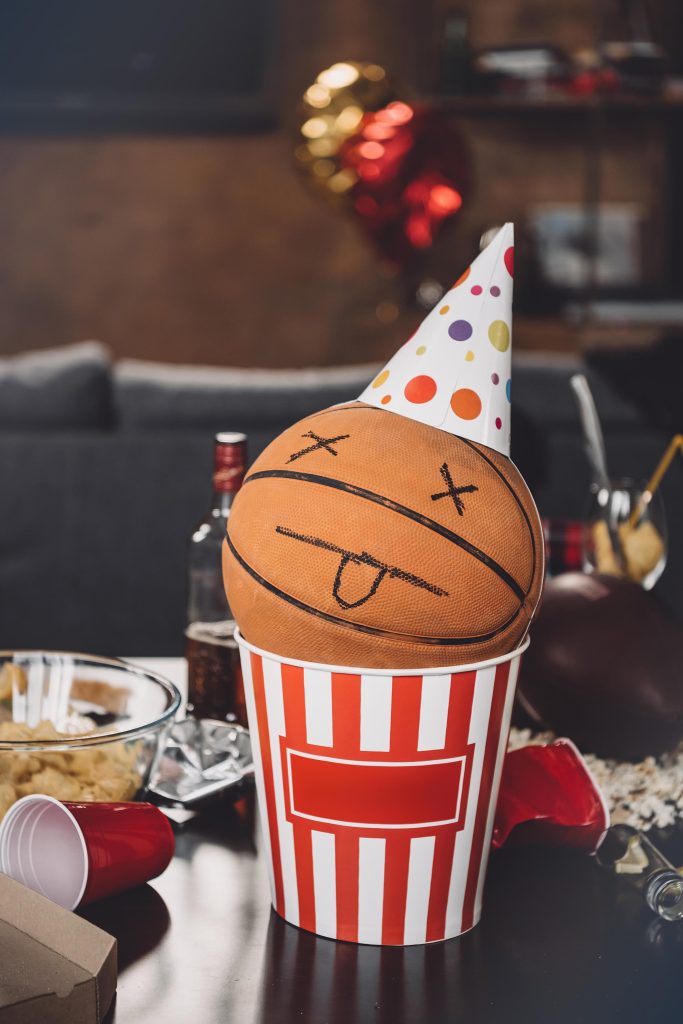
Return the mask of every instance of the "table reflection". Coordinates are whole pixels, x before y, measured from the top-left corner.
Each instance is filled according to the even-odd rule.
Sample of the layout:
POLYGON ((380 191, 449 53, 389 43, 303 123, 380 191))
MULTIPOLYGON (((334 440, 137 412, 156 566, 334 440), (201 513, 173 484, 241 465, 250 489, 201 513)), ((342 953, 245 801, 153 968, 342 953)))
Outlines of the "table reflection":
POLYGON ((344 1022, 350 1021, 400 1024, 410 1021, 439 1021, 449 1009, 457 1007, 466 963, 477 956, 477 946, 471 942, 453 941, 433 945, 401 948, 362 946, 320 938, 289 925, 273 913, 269 922, 256 1021, 260 1024, 283 1024, 292 1020, 344 1022))
MULTIPOLYGON (((591 858, 582 854, 534 848, 502 850, 491 857, 481 924, 461 938, 425 946, 401 948, 362 946, 320 938, 285 923, 270 910, 266 869, 250 805, 237 809, 221 806, 177 831, 177 854, 166 873, 149 885, 88 908, 83 915, 119 938, 119 996, 106 1024, 377 1024, 507 1023, 524 1020, 525 1024, 594 1024, 651 1020, 666 1024, 680 1021, 677 1003, 683 928, 658 921, 637 895, 609 882, 591 858)), ((666 852, 679 864, 683 842, 666 852)))

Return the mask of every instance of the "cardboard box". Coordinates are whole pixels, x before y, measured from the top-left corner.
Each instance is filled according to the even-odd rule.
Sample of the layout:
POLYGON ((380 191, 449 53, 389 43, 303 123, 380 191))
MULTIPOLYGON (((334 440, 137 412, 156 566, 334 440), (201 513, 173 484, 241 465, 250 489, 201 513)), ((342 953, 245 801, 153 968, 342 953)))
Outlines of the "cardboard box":
POLYGON ((117 977, 116 940, 107 933, 0 873, 0 1021, 4 1024, 100 1024, 108 1009, 115 993, 117 977))

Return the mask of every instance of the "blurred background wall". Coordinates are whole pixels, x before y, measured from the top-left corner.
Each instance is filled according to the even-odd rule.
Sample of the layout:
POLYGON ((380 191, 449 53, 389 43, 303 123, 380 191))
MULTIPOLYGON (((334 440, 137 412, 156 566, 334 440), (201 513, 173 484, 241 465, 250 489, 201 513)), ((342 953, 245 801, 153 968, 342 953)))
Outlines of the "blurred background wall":
MULTIPOLYGON (((283 0, 276 15, 279 22, 275 60, 277 125, 263 131, 218 133, 2 131, 0 142, 0 354, 95 337, 109 344, 116 356, 243 366, 288 366, 368 361, 386 357, 423 314, 403 300, 399 283, 386 277, 354 224, 311 196, 297 174, 292 157, 299 99, 321 68, 343 59, 373 60, 385 66, 409 98, 434 94, 444 14, 449 6, 444 0, 347 0, 325 3, 308 0, 283 0)), ((508 112, 476 109, 455 102, 451 112, 470 148, 475 178, 471 195, 429 259, 436 273, 450 277, 467 264, 483 230, 508 218, 523 221, 530 204, 546 201, 581 202, 585 198, 589 132, 601 135, 599 166, 601 194, 611 201, 638 203, 645 213, 647 274, 656 285, 681 267, 666 257, 678 183, 676 126, 666 112, 618 111, 592 128, 582 110, 508 112)), ((590 0, 468 0, 457 5, 467 12, 471 47, 543 41, 570 51, 594 45, 598 5, 590 0)), ((572 348, 582 332, 550 318, 519 318, 515 347, 572 348)), ((655 31, 674 41, 681 16, 675 0, 652 5, 655 31)))

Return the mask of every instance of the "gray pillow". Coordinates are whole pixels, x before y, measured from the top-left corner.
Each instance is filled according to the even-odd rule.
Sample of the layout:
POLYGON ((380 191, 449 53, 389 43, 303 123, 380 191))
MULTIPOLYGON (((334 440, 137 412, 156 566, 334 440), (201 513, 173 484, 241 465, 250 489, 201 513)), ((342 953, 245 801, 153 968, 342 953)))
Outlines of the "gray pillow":
POLYGON ((108 349, 99 342, 87 341, 71 345, 35 352, 31 352, 0 359, 0 429, 41 430, 47 427, 56 427, 65 429, 106 428, 112 424, 110 357, 108 349))
POLYGON ((114 396, 120 426, 133 429, 176 428, 209 430, 248 429, 256 425, 292 423, 304 416, 334 404, 356 399, 377 371, 377 365, 296 369, 247 369, 176 365, 124 359, 114 367, 114 396))
POLYGON ((628 427, 637 430, 642 429, 642 417, 633 401, 619 393, 606 376, 596 371, 575 354, 534 352, 518 352, 512 359, 512 412, 523 413, 547 429, 552 426, 569 431, 578 436, 581 429, 575 397, 569 383, 572 375, 579 372, 585 374, 589 382, 604 429, 628 427))

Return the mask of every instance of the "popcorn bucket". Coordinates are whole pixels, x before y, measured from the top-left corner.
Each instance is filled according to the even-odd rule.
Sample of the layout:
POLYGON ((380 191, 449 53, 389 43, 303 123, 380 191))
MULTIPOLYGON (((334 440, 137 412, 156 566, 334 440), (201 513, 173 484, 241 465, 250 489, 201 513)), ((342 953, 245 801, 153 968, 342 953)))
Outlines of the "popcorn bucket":
POLYGON ((260 811, 274 908, 287 922, 326 937, 366 944, 409 945, 448 939, 468 931, 479 921, 484 880, 520 658, 529 643, 504 656, 463 667, 390 671, 327 666, 285 659, 249 645, 237 629, 235 636, 240 649, 260 811))

